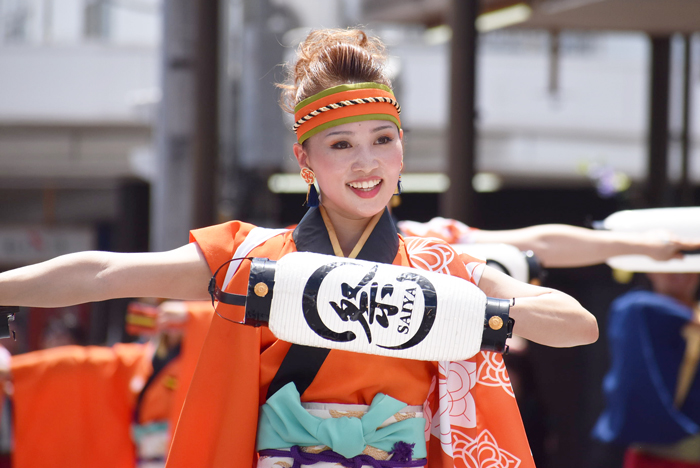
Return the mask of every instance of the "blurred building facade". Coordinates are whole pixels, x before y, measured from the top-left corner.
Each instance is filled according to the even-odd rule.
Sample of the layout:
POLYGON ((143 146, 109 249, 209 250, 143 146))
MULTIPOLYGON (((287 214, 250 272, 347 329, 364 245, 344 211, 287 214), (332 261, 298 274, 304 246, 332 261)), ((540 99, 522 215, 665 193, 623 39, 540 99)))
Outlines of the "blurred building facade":
MULTIPOLYGON (((0 3, 0 270, 44 260, 68 252, 95 249, 122 251, 140 251, 148 248, 149 187, 144 177, 152 140, 152 114, 158 91, 158 52, 160 37, 160 7, 157 1, 25 0, 5 0, 0 3)), ((91 341, 117 341, 121 327, 118 302, 94 305, 92 315, 83 308, 65 312, 81 317, 91 341), (105 337, 107 321, 115 322, 113 336, 105 337)), ((37 343, 48 314, 31 314, 33 323, 27 324, 31 342, 37 343)))
MULTIPOLYGON (((96 224, 116 224, 122 214, 120 187, 142 177, 141 154, 152 145, 152 107, 157 98, 157 58, 159 39, 160 12, 157 2, 116 2, 75 0, 58 2, 37 0, 33 1, 3 1, 0 5, 0 160, 1 219, 3 225, 70 226, 92 229, 92 235, 85 239, 83 246, 121 248, 112 241, 102 237, 96 224)), ((8 264, 0 255, 0 264, 8 264)))
MULTIPOLYGON (((0 179, 2 224, 97 225, 119 224, 125 201, 120 199, 120 187, 149 182, 155 173, 153 134, 161 93, 159 71, 162 6, 158 0, 65 0, 59 4, 52 0, 4 0, 0 5, 0 179)), ((587 187, 596 184, 604 197, 646 177, 646 150, 649 43, 642 33, 561 32, 556 63, 551 53, 552 34, 536 30, 502 30, 480 35, 477 92, 478 149, 476 190, 488 191, 506 187, 587 187)), ((312 27, 338 27, 367 22, 374 12, 360 1, 255 1, 231 0, 222 7, 225 43, 222 53, 222 156, 229 175, 252 170, 297 172, 289 147, 293 140, 288 118, 279 111, 271 84, 284 78, 278 63, 291 57, 295 46, 312 27), (260 96, 274 96, 260 104, 260 96)), ((387 42, 397 92, 403 104, 403 121, 406 131, 406 170, 410 173, 446 173, 449 93, 449 27, 369 22, 369 28, 387 42)), ((219 182, 224 215, 242 212, 236 205, 247 198, 225 181, 219 182)), ((80 245, 128 251, 130 245, 117 246, 118 235, 108 242, 104 228, 93 230, 92 239, 80 245)), ((700 181, 700 148, 694 147, 689 174, 694 182, 700 181)), ((678 145, 671 145, 670 177, 679 177, 678 145)), ((692 82, 693 109, 700 109, 700 78, 692 82)), ((700 119, 693 119, 692 138, 700 136, 700 119)), ((274 223, 274 211, 264 217, 274 223)), ((695 46, 693 56, 700 56, 700 47, 695 46)))

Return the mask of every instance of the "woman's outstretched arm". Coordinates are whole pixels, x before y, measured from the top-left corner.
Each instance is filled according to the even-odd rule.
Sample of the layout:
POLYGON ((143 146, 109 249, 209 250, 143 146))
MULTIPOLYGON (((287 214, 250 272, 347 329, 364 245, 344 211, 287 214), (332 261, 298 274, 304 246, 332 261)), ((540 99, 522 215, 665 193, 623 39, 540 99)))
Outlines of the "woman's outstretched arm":
POLYGON ((207 286, 211 273, 203 254, 195 242, 171 251, 151 253, 120 253, 96 251, 79 252, 58 257, 48 261, 0 273, 0 305, 12 306, 57 307, 123 297, 157 297, 190 300, 208 299, 207 286))
POLYGON ((667 260, 680 257, 683 250, 694 250, 700 248, 700 239, 681 240, 657 231, 643 233, 600 231, 567 225, 549 224, 518 229, 498 231, 474 231, 473 240, 478 243, 504 243, 514 245, 522 250, 532 250, 537 256, 545 267, 578 267, 599 264, 614 256, 637 254, 646 255, 656 260, 667 260))
POLYGON ((534 342, 553 347, 569 347, 594 343, 598 338, 598 327, 595 317, 570 296, 557 290, 535 286, 515 280, 509 276, 487 266, 479 282, 479 287, 490 297, 506 299, 515 298, 515 305, 511 307, 510 316, 515 320, 514 333, 534 342))

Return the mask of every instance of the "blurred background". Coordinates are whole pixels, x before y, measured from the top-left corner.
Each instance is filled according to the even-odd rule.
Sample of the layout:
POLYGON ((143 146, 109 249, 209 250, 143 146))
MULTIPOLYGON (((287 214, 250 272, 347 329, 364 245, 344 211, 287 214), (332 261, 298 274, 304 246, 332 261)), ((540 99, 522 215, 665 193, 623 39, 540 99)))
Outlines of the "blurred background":
MULTIPOLYGON (((693 0, 209 0, 0 0, 0 271, 80 250, 142 251, 171 249, 188 242, 187 230, 236 218, 272 228, 296 223, 304 213, 305 188, 292 153, 291 117, 280 111, 275 83, 284 81, 283 63, 292 59, 296 47, 312 28, 362 26, 385 41, 405 131, 405 192, 395 213, 398 218, 426 221, 437 215, 455 218, 483 229, 516 228, 545 222, 586 226, 624 208, 700 205, 700 147, 700 61, 700 2, 693 0)), ((527 376, 536 399, 520 408, 535 423, 529 434, 539 467, 620 466, 621 449, 595 443, 588 434, 603 405, 600 387, 608 362, 605 338, 594 345, 560 351, 532 345, 533 360, 527 376)), ((20 335, 13 352, 29 351, 59 343, 110 344, 128 339, 124 332, 125 299, 56 310, 29 311, 18 316, 20 335)), ((611 300, 636 284, 615 281, 608 266, 549 271, 545 284, 570 293, 597 316, 604 337, 606 311, 611 300)))

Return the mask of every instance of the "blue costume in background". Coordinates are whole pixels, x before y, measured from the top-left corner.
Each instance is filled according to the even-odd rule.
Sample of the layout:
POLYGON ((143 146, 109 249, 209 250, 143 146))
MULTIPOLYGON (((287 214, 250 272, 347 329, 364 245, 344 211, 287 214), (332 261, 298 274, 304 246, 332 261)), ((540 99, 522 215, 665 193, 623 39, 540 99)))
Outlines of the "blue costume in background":
POLYGON ((692 318, 692 309, 669 297, 646 291, 634 291, 621 296, 613 302, 609 315, 608 335, 611 358, 611 367, 602 384, 607 405, 593 429, 593 437, 601 441, 628 445, 634 443, 666 444, 676 442, 688 436, 700 432, 700 384, 697 379, 693 382, 686 400, 680 409, 675 408, 673 403, 679 368, 685 352, 686 342, 681 335, 682 327, 692 318))

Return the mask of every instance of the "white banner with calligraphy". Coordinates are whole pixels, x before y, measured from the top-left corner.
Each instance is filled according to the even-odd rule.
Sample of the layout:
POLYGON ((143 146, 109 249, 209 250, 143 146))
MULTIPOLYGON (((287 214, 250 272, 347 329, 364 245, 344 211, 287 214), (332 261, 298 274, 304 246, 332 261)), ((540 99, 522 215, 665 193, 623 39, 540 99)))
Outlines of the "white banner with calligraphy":
POLYGON ((487 297, 484 293, 471 283, 460 278, 412 268, 323 255, 305 252, 287 254, 277 262, 269 321, 270 330, 280 339, 298 344, 403 358, 434 361, 467 359, 479 352, 481 346, 487 297))

